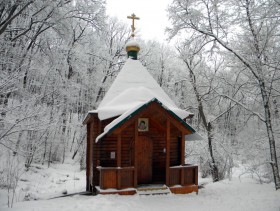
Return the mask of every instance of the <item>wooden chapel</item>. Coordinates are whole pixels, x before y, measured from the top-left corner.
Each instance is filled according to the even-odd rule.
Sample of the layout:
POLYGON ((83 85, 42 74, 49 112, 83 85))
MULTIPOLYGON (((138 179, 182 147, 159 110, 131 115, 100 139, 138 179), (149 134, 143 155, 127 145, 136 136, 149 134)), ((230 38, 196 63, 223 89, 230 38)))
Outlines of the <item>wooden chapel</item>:
POLYGON ((98 110, 89 111, 83 123, 87 126, 86 177, 86 190, 94 193, 105 194, 110 194, 117 193, 123 195, 130 195, 143 192, 149 190, 166 193, 171 192, 177 194, 181 194, 194 192, 198 192, 198 166, 185 163, 185 141, 202 139, 186 121, 192 114, 177 107, 174 103, 137 59, 137 54, 140 49, 138 43, 134 40, 132 35, 132 39, 126 44, 126 50, 128 54, 128 58, 126 62, 97 109, 98 110))

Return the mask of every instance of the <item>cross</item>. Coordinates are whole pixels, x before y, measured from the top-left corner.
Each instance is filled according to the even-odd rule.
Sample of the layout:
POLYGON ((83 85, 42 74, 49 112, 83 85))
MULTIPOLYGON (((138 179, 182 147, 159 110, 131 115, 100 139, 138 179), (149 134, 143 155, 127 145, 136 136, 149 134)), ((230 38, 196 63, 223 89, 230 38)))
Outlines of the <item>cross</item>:
POLYGON ((134 13, 130 16, 127 16, 128 19, 132 19, 132 26, 131 24, 132 31, 132 35, 130 36, 134 37, 135 36, 134 32, 136 28, 135 29, 135 25, 134 21, 136 20, 140 20, 139 16, 138 18, 134 13))

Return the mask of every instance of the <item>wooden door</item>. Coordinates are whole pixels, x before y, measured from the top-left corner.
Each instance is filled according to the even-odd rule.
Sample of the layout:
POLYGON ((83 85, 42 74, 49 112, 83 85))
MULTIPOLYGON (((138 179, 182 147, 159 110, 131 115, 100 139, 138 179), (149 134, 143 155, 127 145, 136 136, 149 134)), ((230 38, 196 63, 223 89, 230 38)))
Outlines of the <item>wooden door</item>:
POLYGON ((138 154, 138 170, 137 174, 138 184, 147 184, 152 182, 152 166, 153 156, 152 158, 153 152, 153 144, 152 140, 145 136, 139 136, 138 143, 138 150, 137 148, 138 154))

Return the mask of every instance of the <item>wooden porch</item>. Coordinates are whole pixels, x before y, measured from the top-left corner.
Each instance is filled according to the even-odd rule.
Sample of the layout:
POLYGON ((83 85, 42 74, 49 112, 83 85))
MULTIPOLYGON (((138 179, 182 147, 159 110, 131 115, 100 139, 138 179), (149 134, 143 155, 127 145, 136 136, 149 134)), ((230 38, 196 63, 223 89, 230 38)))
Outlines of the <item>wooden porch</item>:
MULTIPOLYGON (((135 194, 138 186, 137 179, 135 172, 135 167, 96 167, 100 173, 99 185, 99 189, 105 191, 99 191, 100 194, 114 194, 127 195, 131 195, 135 194)), ((198 171, 198 166, 194 165, 186 164, 187 165, 169 167, 169 178, 166 178, 166 184, 169 188, 172 193, 178 194, 182 194, 194 192, 198 192, 198 177, 197 179, 198 171)))

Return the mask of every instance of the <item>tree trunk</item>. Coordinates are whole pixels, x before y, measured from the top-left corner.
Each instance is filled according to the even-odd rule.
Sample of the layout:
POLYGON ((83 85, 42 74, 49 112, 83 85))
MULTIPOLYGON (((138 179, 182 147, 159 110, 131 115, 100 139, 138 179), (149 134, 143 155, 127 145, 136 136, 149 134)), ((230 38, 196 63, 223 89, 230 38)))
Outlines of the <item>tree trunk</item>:
POLYGON ((207 126, 207 131, 208 141, 209 151, 211 159, 211 165, 210 163, 212 178, 213 178, 213 182, 215 182, 219 181, 219 174, 218 167, 217 167, 213 153, 212 138, 212 127, 210 121, 207 126))
POLYGON ((190 73, 191 83, 193 87, 197 102, 198 102, 198 108, 200 117, 201 117, 204 128, 207 130, 208 142, 208 146, 209 152, 211 159, 211 163, 210 165, 213 182, 216 182, 220 180, 219 175, 219 170, 217 165, 215 161, 213 150, 212 141, 213 137, 212 132, 212 126, 210 122, 207 122, 206 116, 203 107, 202 100, 200 96, 199 92, 197 88, 196 82, 196 78, 191 68, 187 62, 186 60, 185 62, 187 65, 190 73))
POLYGON ((267 93, 265 89, 265 84, 263 80, 261 80, 260 83, 261 92, 264 105, 265 117, 265 123, 267 131, 269 142, 270 150, 270 154, 271 160, 270 162, 272 169, 275 185, 276 190, 280 189, 280 182, 279 171, 277 161, 277 155, 276 151, 275 140, 272 126, 271 115, 271 111, 269 101, 269 97, 268 99, 267 93))

